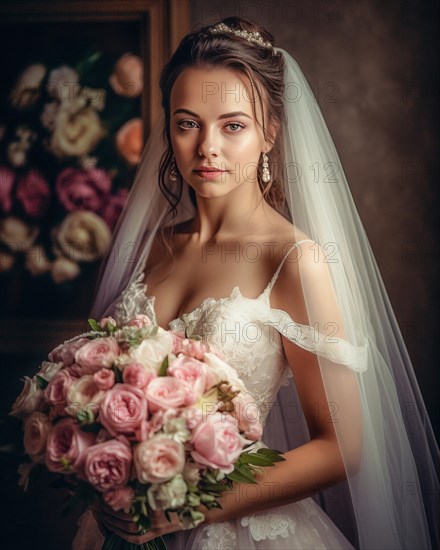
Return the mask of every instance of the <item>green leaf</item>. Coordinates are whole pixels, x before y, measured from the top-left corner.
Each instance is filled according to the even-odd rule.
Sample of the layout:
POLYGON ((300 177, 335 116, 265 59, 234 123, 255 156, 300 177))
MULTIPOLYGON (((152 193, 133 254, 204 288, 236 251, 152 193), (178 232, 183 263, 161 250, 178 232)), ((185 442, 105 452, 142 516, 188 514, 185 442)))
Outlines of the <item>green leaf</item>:
POLYGON ((122 383, 123 379, 121 370, 118 367, 114 366, 113 365, 112 369, 114 373, 115 377, 115 383, 122 383))
POLYGON ((257 484, 257 482, 254 478, 242 473, 241 471, 235 469, 234 471, 227 475, 228 478, 238 483, 250 483, 257 484))
POLYGON ((88 322, 92 329, 92 330, 100 332, 102 331, 102 329, 98 322, 96 320, 92 319, 88 319, 88 322))
POLYGON ((166 376, 167 374, 169 364, 168 359, 168 354, 164 359, 159 370, 158 376, 166 376))
POLYGON ((90 433, 97 433, 101 430, 102 426, 99 423, 95 422, 94 423, 86 424, 82 424, 80 427, 82 431, 90 433))
POLYGON ((284 461, 287 459, 280 455, 284 454, 280 451, 266 448, 261 448, 257 450, 257 453, 265 456, 274 462, 284 461))
POLYGON ((260 466, 271 466, 273 465, 273 461, 268 457, 262 456, 255 453, 250 453, 248 454, 242 454, 241 457, 243 463, 246 464, 252 464, 260 466))
POLYGON ((36 375, 36 379, 38 387, 43 390, 48 386, 49 382, 39 375, 36 375))

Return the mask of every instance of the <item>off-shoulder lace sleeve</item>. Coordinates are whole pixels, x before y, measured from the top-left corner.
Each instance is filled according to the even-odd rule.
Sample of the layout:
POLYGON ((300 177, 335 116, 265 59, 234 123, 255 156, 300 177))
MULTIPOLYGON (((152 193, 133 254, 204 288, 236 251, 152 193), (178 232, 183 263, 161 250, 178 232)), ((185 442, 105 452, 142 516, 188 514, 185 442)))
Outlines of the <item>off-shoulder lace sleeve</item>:
MULTIPOLYGON (((272 326, 286 338, 306 350, 314 353, 330 360, 336 363, 343 364, 355 371, 362 372, 367 369, 368 351, 368 342, 366 339, 362 345, 355 345, 344 339, 321 334, 315 327, 300 324, 294 321, 289 314, 280 309, 271 308, 267 318, 265 324, 272 326)), ((288 378, 292 376, 289 370, 288 378)))

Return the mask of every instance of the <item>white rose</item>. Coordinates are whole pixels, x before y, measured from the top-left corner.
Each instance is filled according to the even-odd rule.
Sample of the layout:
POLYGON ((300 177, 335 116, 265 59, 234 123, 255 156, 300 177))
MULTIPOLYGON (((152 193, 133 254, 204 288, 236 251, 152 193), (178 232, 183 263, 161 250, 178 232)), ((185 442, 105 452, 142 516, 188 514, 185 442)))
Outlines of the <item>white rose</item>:
POLYGON ((204 356, 204 361, 207 365, 210 373, 214 373, 214 377, 216 380, 213 385, 221 381, 222 380, 226 380, 239 389, 245 390, 245 386, 242 380, 238 376, 236 371, 229 365, 215 354, 210 352, 206 352, 204 356))
POLYGON ((171 334, 159 327, 158 333, 154 336, 145 340, 136 348, 132 352, 132 356, 134 360, 142 364, 148 368, 154 368, 157 373, 165 357, 172 352, 173 342, 171 334))
POLYGON ((40 412, 33 412, 26 420, 24 426, 24 447, 27 454, 31 457, 34 462, 44 463, 47 437, 52 425, 47 416, 40 412))
POLYGON ((68 404, 65 409, 66 413, 72 416, 76 416, 77 413, 89 407, 95 413, 106 392, 99 390, 99 389, 93 375, 84 375, 72 384, 69 389, 67 395, 67 400, 68 404))
POLYGON ((187 485, 181 474, 176 474, 176 476, 169 482, 158 485, 152 485, 147 492, 148 501, 150 505, 154 510, 159 509, 175 508, 184 505, 187 491, 187 485))
POLYGON ((186 422, 185 418, 174 418, 163 425, 163 431, 167 436, 176 441, 183 443, 191 439, 191 435, 190 431, 186 428, 186 422))
POLYGON ((25 376, 24 382, 25 382, 23 389, 21 393, 16 400, 9 415, 19 418, 23 418, 33 412, 41 410, 44 404, 43 391, 39 388, 37 380, 35 376, 32 378, 25 376))
POLYGON ((0 240, 8 245, 11 250, 23 252, 31 247, 39 233, 40 229, 37 227, 31 227, 18 218, 11 216, 0 221, 0 240))
POLYGON ((59 284, 69 280, 75 279, 80 273, 81 269, 77 263, 66 258, 62 258, 60 257, 52 263, 51 276, 55 283, 59 284))
POLYGON ((37 374, 44 379, 49 382, 53 377, 63 366, 63 362, 58 362, 43 361, 42 366, 40 370, 37 374))

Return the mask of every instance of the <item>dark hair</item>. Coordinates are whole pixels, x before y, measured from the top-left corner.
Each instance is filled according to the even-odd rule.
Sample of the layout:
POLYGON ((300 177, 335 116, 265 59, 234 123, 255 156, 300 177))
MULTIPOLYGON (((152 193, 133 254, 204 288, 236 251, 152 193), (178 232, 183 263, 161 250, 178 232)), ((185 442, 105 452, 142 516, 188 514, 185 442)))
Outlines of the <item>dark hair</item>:
MULTIPOLYGON (((269 157, 269 169, 271 173, 271 182, 265 185, 259 172, 258 180, 263 196, 269 204, 279 211, 283 210, 285 203, 282 181, 282 156, 283 147, 282 124, 284 113, 283 105, 284 85, 284 62, 281 53, 273 55, 272 50, 249 41, 242 37, 225 33, 210 33, 207 29, 219 23, 203 26, 203 27, 185 36, 170 59, 161 72, 160 83, 165 120, 165 125, 163 137, 168 146, 161 160, 159 170, 159 186, 170 204, 174 217, 176 213, 176 207, 182 195, 183 180, 179 172, 177 175, 179 187, 177 194, 169 189, 167 182, 167 176, 173 157, 170 133, 170 100, 172 88, 177 78, 187 67, 208 68, 222 67, 232 69, 246 76, 252 84, 252 94, 254 87, 263 110, 263 126, 257 121, 266 140, 272 143, 266 129, 272 123, 279 129, 269 157), (268 125, 265 124, 265 110, 267 111, 268 125)), ((251 32, 259 32, 262 38, 274 45, 274 38, 266 29, 245 19, 236 16, 224 18, 220 22, 231 28, 251 32)), ((192 202, 196 205, 194 192, 191 187, 189 191, 192 202)), ((252 101, 252 107, 255 116, 255 101, 252 101)))

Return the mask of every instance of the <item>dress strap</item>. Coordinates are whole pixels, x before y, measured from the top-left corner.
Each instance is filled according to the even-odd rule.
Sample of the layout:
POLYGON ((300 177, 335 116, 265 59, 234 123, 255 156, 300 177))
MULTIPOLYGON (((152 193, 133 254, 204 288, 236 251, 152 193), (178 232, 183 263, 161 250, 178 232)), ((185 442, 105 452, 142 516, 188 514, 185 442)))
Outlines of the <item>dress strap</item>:
POLYGON ((294 244, 288 251, 283 258, 279 266, 270 281, 264 292, 266 293, 270 293, 278 277, 282 267, 285 261, 292 250, 298 245, 305 242, 311 242, 315 243, 316 242, 311 239, 305 239, 294 243, 294 244))

